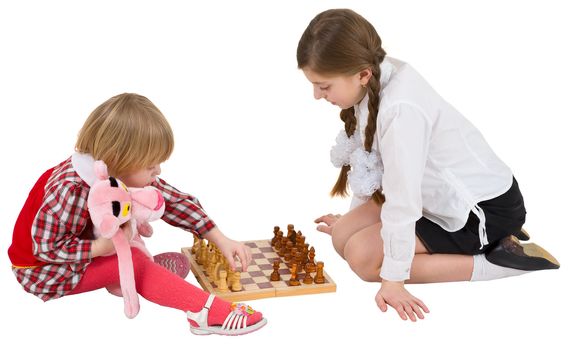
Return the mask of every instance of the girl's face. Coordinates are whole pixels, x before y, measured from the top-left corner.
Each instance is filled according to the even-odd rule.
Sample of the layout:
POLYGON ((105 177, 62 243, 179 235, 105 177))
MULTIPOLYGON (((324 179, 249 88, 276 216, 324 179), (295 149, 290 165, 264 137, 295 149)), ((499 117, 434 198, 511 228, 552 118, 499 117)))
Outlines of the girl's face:
POLYGON ((139 188, 151 185, 155 181, 157 176, 161 174, 161 169, 159 164, 135 171, 120 178, 128 187, 139 187, 139 188))
POLYGON ((306 67, 303 71, 306 77, 313 85, 315 99, 323 98, 329 102, 343 109, 347 109, 359 103, 364 97, 366 93, 366 88, 364 87, 368 82, 371 76, 371 71, 367 69, 353 75, 347 75, 329 76, 318 73, 306 67))

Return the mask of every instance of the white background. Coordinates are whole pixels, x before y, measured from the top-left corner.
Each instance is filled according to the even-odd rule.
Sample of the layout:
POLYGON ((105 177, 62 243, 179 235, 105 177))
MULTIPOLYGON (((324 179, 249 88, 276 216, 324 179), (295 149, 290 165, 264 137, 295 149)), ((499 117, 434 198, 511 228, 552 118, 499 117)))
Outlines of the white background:
MULTIPOLYGON (((183 2, 171 1, 88 1, 2 1, 0 8, 0 136, 2 193, 0 203, 0 286, 0 344, 17 344, 10 349, 52 348, 60 344, 90 349, 113 345, 123 348, 191 348, 205 346, 276 349, 332 346, 380 348, 416 348, 481 349, 490 347, 545 348, 574 341, 577 287, 571 285, 577 277, 577 172, 577 91, 579 52, 577 45, 578 20, 570 1, 237 1, 183 2), (563 268, 490 282, 413 285, 407 288, 432 309, 426 320, 416 323, 401 321, 392 309, 382 315, 373 302, 378 285, 361 282, 333 250, 329 238, 315 232, 314 218, 328 212, 346 212, 349 201, 329 198, 328 192, 338 173, 329 161, 329 150, 341 125, 335 107, 314 99, 311 87, 296 66, 295 53, 298 40, 313 15, 332 7, 351 7, 375 24, 388 54, 411 63, 440 94, 472 121, 481 131, 496 152, 513 170, 524 193, 528 214, 527 228, 534 240, 557 256, 563 268), (105 99, 124 91, 146 95, 160 108, 175 129, 176 151, 163 166, 163 177, 176 187, 197 196, 227 236, 240 240, 269 238, 273 226, 292 223, 306 235, 338 285, 338 293, 252 301, 251 305, 264 313, 270 322, 262 331, 243 337, 197 337, 189 333, 184 314, 141 300, 141 312, 133 321, 124 318, 122 301, 103 290, 44 303, 23 291, 12 275, 6 253, 17 214, 40 173, 71 155, 78 131, 88 114, 105 99)), ((147 245, 154 254, 192 244, 191 235, 162 223, 155 223, 156 233, 147 245)))

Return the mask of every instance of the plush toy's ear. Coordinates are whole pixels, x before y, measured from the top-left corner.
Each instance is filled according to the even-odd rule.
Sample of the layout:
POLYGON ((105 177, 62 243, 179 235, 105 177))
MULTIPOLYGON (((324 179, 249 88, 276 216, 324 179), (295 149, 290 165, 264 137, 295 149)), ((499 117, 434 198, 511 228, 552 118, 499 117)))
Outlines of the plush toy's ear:
POLYGON ((95 161, 94 168, 95 174, 98 180, 105 180, 109 177, 108 172, 107 165, 101 160, 95 161))

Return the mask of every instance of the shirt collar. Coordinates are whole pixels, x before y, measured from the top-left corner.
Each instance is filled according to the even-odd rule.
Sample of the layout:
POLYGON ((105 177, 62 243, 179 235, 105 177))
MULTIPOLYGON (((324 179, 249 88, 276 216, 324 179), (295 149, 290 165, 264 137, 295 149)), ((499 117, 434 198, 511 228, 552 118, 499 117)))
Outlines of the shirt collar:
POLYGON ((72 166, 81 179, 90 186, 94 183, 96 179, 96 175, 94 169, 94 164, 95 160, 90 154, 82 153, 75 152, 71 158, 72 166))

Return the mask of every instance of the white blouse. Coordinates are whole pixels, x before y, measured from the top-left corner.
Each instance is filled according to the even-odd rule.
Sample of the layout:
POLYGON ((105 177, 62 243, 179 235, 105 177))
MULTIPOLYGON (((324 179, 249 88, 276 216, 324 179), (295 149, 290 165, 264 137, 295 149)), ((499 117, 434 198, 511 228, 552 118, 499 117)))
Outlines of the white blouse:
MULTIPOLYGON (((411 265, 415 251, 415 223, 423 216, 451 232, 461 229, 466 223, 470 210, 480 218, 479 236, 482 248, 487 243, 484 212, 477 206, 478 202, 494 198, 506 192, 512 186, 512 172, 494 153, 478 130, 454 108, 439 96, 425 80, 408 64, 386 56, 381 66, 381 97, 372 152, 379 152, 384 170, 381 183, 386 200, 381 210, 382 236, 384 243, 384 258, 380 275, 384 280, 399 281, 409 279, 411 265)), ((358 123, 357 130, 363 141, 368 112, 368 95, 354 108, 358 123)), ((354 195, 352 208, 368 200, 354 195)))

